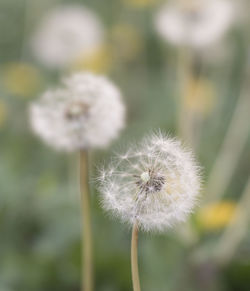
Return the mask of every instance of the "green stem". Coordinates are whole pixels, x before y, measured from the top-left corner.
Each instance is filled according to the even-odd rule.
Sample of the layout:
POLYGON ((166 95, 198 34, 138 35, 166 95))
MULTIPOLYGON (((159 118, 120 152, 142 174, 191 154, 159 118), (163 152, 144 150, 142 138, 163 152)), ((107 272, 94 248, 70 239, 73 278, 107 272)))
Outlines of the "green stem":
POLYGON ((80 151, 80 184, 82 204, 82 216, 83 220, 82 227, 83 227, 82 232, 82 261, 83 265, 82 284, 82 291, 93 291, 93 269, 92 240, 92 236, 90 206, 90 198, 88 180, 88 155, 86 151, 80 151))
POLYGON ((136 221, 133 227, 131 243, 131 266, 132 276, 133 290, 136 291, 140 291, 140 283, 138 265, 138 225, 136 221))
POLYGON ((187 106, 186 102, 187 94, 190 94, 189 90, 190 82, 195 78, 192 71, 193 61, 193 57, 187 49, 181 48, 179 54, 179 89, 180 97, 179 101, 178 126, 179 135, 185 140, 193 147, 194 143, 193 122, 193 113, 187 106))
POLYGON ((202 77, 204 73, 205 68, 203 65, 202 61, 196 54, 191 52, 187 47, 183 47, 179 49, 179 62, 178 66, 179 92, 180 95, 179 100, 178 125, 178 133, 192 148, 197 149, 199 142, 200 132, 199 128, 200 128, 201 117, 199 113, 189 105, 187 98, 191 97, 196 98, 199 93, 199 84, 202 77), (197 64, 199 64, 197 69, 197 64))

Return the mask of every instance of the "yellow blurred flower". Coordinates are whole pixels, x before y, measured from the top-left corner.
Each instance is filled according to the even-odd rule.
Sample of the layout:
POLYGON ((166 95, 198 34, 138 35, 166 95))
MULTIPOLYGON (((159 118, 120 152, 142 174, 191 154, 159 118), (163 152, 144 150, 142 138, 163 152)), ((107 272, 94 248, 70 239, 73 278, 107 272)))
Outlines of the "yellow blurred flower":
POLYGON ((29 97, 36 93, 39 88, 41 84, 41 77, 37 69, 33 66, 29 64, 25 63, 10 63, 3 68, 2 72, 3 80, 3 84, 6 89, 9 93, 25 97, 29 97))
POLYGON ((81 56, 77 58, 77 60, 72 64, 71 69, 77 71, 82 70, 86 70, 90 71, 94 73, 104 73, 102 74, 109 72, 112 66, 112 55, 110 47, 108 45, 104 45, 86 54, 86 52, 81 56))
POLYGON ((230 201, 224 201, 217 203, 211 204, 200 209, 198 213, 198 221, 201 227, 206 230, 218 230, 226 226, 235 217, 237 203, 230 201))
POLYGON ((215 105, 215 92, 210 82, 202 79, 199 79, 199 80, 191 78, 188 82, 186 90, 186 92, 184 92, 186 107, 187 108, 191 111, 199 113, 203 115, 208 115, 213 109, 215 105))
POLYGON ((158 0, 123 0, 124 3, 132 7, 137 8, 142 8, 150 6, 155 4, 160 1, 158 0))
POLYGON ((0 126, 1 128, 4 124, 6 120, 7 114, 7 109, 6 104, 2 101, 0 101, 0 126))
POLYGON ((115 55, 118 59, 121 59, 127 61, 133 60, 142 51, 143 45, 143 41, 141 36, 139 32, 134 26, 124 23, 121 23, 114 25, 111 30, 111 37, 113 46, 113 50, 115 55))

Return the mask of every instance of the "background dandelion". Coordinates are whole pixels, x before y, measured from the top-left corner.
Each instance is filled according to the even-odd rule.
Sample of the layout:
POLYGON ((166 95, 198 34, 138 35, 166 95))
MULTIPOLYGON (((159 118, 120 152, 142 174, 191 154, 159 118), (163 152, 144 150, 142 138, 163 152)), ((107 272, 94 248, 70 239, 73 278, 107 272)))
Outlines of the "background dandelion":
POLYGON ((58 7, 44 15, 42 20, 36 31, 35 31, 31 41, 31 48, 35 57, 44 65, 53 68, 64 67, 70 64, 80 56, 84 55, 87 59, 89 54, 94 50, 101 46, 104 36, 104 29, 97 15, 86 7, 78 5, 67 5, 58 7))
MULTIPOLYGON (((178 71, 178 83, 179 97, 178 104, 179 108, 178 119, 179 134, 195 148, 199 142, 200 134, 200 124, 204 121, 205 114, 199 115, 193 110, 191 102, 189 102, 190 98, 197 98, 196 105, 203 100, 212 98, 208 93, 212 91, 204 84, 209 82, 209 78, 207 75, 206 67, 214 57, 214 53, 226 38, 228 32, 233 24, 236 15, 233 4, 230 0, 216 0, 210 1, 195 0, 187 2, 181 1, 177 2, 171 1, 163 6, 155 15, 155 28, 161 38, 166 42, 175 46, 179 54, 178 71), (210 58, 206 56, 210 54, 210 58)), ((203 109, 207 108, 209 111, 209 100, 207 104, 203 103, 203 109)))
POLYGON ((117 137, 121 129, 123 129, 125 122, 125 110, 119 89, 110 81, 104 77, 86 73, 77 73, 65 79, 62 88, 46 91, 38 101, 33 103, 30 108, 30 118, 31 126, 36 134, 39 136, 48 144, 59 150, 69 151, 84 150, 107 146, 111 140, 117 137))
POLYGON ((89 182, 89 169, 88 156, 91 149, 104 146, 117 136, 124 125, 124 117, 125 109, 121 99, 121 95, 118 89, 106 78, 88 73, 77 73, 64 80, 65 86, 61 88, 45 92, 39 100, 30 105, 30 122, 33 130, 44 142, 58 150, 73 152, 79 151, 79 171, 82 212, 82 241, 83 245, 82 258, 83 271, 82 276, 82 291, 92 291, 94 287, 93 278, 93 246, 89 182))

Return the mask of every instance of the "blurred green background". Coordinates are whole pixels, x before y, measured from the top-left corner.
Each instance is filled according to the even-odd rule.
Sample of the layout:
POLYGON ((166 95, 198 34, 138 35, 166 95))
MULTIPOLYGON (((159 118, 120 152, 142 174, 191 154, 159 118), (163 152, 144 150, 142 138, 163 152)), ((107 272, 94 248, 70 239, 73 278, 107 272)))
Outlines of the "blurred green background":
MULTIPOLYGON (((74 1, 46 0, 0 0, 0 195, 0 291, 69 291, 80 290, 81 254, 80 232, 81 228, 81 214, 78 184, 78 156, 55 152, 35 138, 30 129, 28 118, 28 104, 48 88, 58 85, 60 78, 75 70, 84 69, 108 75, 121 89, 127 109, 127 126, 119 138, 108 149, 91 152, 91 181, 95 179, 97 167, 112 155, 112 151, 141 138, 151 130, 160 128, 171 135, 179 135, 178 122, 180 89, 178 49, 160 39, 153 26, 153 16, 163 1, 157 0, 104 0, 74 1), (106 39, 99 53, 88 60, 62 70, 48 70, 33 57, 29 44, 30 38, 41 18, 47 11, 62 3, 80 3, 93 10, 100 17, 106 32, 106 39)), ((198 86, 201 97, 196 100, 187 99, 186 105, 195 118, 195 146, 196 154, 203 168, 204 187, 202 201, 211 194, 206 187, 208 180, 212 189, 222 193, 219 200, 214 199, 208 204, 201 202, 201 206, 187 223, 164 234, 139 234, 139 256, 142 290, 155 291, 250 291, 250 244, 249 215, 250 199, 240 202, 243 194, 247 197, 249 170, 250 150, 248 106, 250 89, 247 85, 250 79, 249 46, 249 27, 247 22, 232 26, 225 40, 225 58, 213 61, 213 56, 203 61, 204 69, 198 86), (224 243, 231 250, 223 256, 219 256, 224 243), (237 244, 231 248, 230 243, 233 237, 239 237, 237 244), (222 156, 218 170, 214 170, 215 161, 222 156), (234 117, 242 97, 246 101, 234 117), (212 170, 222 175, 216 179, 210 176, 212 170), (244 214, 239 219, 235 212, 244 214), (233 216, 237 227, 232 227, 233 216)), ((123 291, 132 290, 130 271, 130 230, 124 225, 105 214, 100 207, 97 190, 92 182, 93 223, 95 242, 95 291, 123 291)))

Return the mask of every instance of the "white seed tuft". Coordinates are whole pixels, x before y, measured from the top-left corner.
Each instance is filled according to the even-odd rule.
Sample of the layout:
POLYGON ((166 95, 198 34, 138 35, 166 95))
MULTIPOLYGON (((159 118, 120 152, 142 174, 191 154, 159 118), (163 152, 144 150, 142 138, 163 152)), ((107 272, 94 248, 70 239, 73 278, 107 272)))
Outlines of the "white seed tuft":
POLYGON ((132 225, 137 221, 141 229, 148 231, 161 231, 181 221, 185 221, 189 213, 191 213, 196 203, 200 188, 200 171, 191 153, 185 150, 179 142, 160 133, 155 135, 151 135, 142 142, 138 148, 131 149, 129 154, 126 159, 121 159, 123 155, 116 158, 107 169, 102 170, 100 176, 100 191, 102 195, 102 203, 105 210, 110 211, 125 221, 132 225))
POLYGON ((61 68, 70 64, 78 58, 89 54, 93 50, 99 47, 103 43, 104 37, 104 29, 99 19, 94 12, 82 5, 61 5, 50 11, 44 16, 39 26, 35 32, 31 40, 31 48, 34 55, 42 64, 50 68, 61 68))
POLYGON ((77 73, 64 80, 64 87, 61 89, 46 91, 38 101, 31 104, 30 109, 30 115, 31 125, 35 133, 43 139, 48 144, 59 150, 72 151, 106 146, 112 139, 116 138, 120 130, 124 127, 125 119, 125 108, 122 102, 120 92, 117 87, 104 77, 94 75, 87 73, 77 73))
POLYGON ((156 29, 161 37, 165 40, 175 45, 184 45, 199 49, 212 45, 220 39, 228 29, 233 21, 234 16, 233 11, 233 3, 229 0, 192 0, 190 1, 172 1, 164 5, 157 14, 155 20, 156 29))

